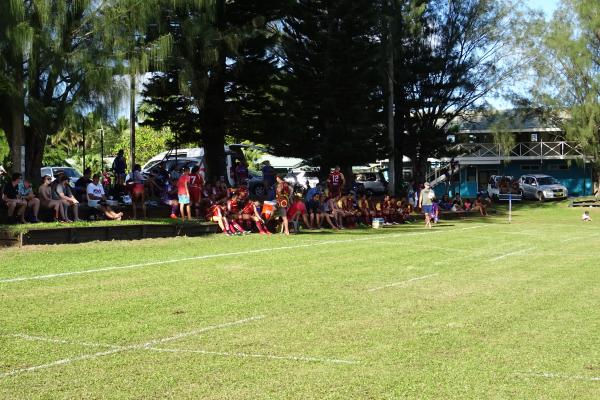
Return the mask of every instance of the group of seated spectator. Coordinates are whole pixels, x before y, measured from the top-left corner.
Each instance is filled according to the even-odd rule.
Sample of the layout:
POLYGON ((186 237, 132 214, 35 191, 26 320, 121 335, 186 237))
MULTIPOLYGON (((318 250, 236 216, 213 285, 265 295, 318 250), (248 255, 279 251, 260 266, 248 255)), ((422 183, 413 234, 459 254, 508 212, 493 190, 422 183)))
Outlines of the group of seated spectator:
MULTIPOLYGON (((491 199, 479 193, 474 200, 467 199, 463 199, 459 193, 456 193, 452 199, 448 194, 444 194, 441 198, 434 198, 432 206, 433 212, 432 218, 436 222, 439 218, 440 212, 477 212, 484 216, 488 215, 487 210, 491 204, 491 199)), ((423 190, 423 184, 419 185, 411 181, 408 197, 410 203, 413 207, 417 207, 420 190, 423 190)))
POLYGON ((437 203, 439 209, 443 211, 459 212, 464 211, 475 211, 479 212, 483 216, 487 215, 487 209, 489 205, 489 200, 486 201, 480 194, 474 201, 467 200, 463 200, 460 195, 461 194, 456 194, 452 200, 446 193, 437 203))
MULTIPOLYGON (((297 231, 302 225, 307 229, 329 228, 336 230, 371 225, 374 219, 380 219, 384 225, 400 224, 409 220, 409 216, 417 211, 412 196, 397 198, 386 195, 381 198, 375 198, 359 191, 343 192, 345 179, 338 167, 332 172, 327 182, 295 193, 293 188, 281 177, 275 175, 265 201, 250 200, 246 179, 241 179, 237 188, 228 188, 224 178, 205 183, 203 172, 198 166, 168 173, 162 162, 151 176, 142 174, 140 165, 134 165, 132 173, 127 177, 115 173, 113 186, 105 188, 112 181, 106 172, 93 174, 89 167, 72 187, 67 176, 61 175, 54 180, 49 176, 43 176, 36 196, 30 183, 18 173, 13 174, 3 188, 2 198, 8 209, 9 223, 39 222, 38 216, 40 209, 50 210, 54 221, 66 222, 79 221, 80 206, 85 203, 91 215, 110 220, 121 220, 124 213, 114 211, 109 200, 127 197, 131 202, 133 219, 138 217, 138 208, 146 218, 146 204, 157 198, 167 208, 169 218, 187 220, 195 219, 216 222, 227 235, 245 234, 253 230, 265 235, 278 230, 289 235, 290 228, 297 231), (112 197, 106 198, 109 190, 112 197)), ((436 222, 441 212, 475 211, 487 216, 487 202, 480 196, 473 201, 463 200, 458 193, 451 200, 448 194, 433 202, 433 218, 436 222)))
POLYGON ((84 175, 76 183, 74 188, 72 188, 66 175, 60 175, 55 179, 47 175, 43 176, 36 196, 30 182, 24 179, 21 173, 13 173, 2 189, 2 199, 6 205, 7 209, 8 222, 12 224, 19 223, 38 223, 40 209, 51 211, 53 221, 69 223, 75 221, 80 221, 79 210, 81 204, 85 204, 92 209, 97 210, 104 215, 107 219, 118 220, 122 218, 123 214, 114 212, 110 207, 105 204, 106 198, 100 174, 91 175, 91 169, 86 169, 84 175))

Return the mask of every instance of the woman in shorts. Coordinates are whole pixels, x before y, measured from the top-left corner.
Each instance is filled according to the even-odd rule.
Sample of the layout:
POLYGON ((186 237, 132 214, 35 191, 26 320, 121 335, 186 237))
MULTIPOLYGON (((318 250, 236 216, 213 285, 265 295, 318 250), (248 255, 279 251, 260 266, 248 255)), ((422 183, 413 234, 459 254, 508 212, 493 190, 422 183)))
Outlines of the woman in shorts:
POLYGON ((51 189, 51 185, 52 179, 49 175, 45 175, 42 179, 42 183, 39 187, 38 192, 38 196, 40 199, 40 203, 42 208, 50 209, 54 211, 54 221, 66 221, 67 220, 64 213, 64 205, 60 200, 56 200, 52 199, 51 189))
POLYGON ((143 214, 143 218, 146 218, 145 191, 144 178, 141 172, 141 164, 135 164, 133 168, 132 175, 131 179, 128 184, 130 190, 132 203, 132 208, 133 218, 136 219, 137 217, 137 211, 138 205, 141 205, 142 210, 143 214))
POLYGON ((425 226, 431 230, 432 226, 431 222, 433 209, 433 201, 435 197, 435 194, 433 190, 428 182, 426 182, 423 189, 420 192, 418 205, 420 209, 421 209, 425 216, 425 226))

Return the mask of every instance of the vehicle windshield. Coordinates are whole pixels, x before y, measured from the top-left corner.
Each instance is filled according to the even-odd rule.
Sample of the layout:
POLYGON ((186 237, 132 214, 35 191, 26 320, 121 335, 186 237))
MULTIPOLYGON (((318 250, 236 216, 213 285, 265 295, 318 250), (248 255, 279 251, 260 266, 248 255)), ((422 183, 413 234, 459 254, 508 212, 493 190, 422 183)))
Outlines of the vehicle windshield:
POLYGON ((558 184, 558 182, 555 178, 551 177, 543 177, 537 179, 538 185, 551 185, 558 184))
POLYGON ((154 160, 149 162, 142 167, 143 170, 149 170, 155 166, 159 163, 160 163, 160 160, 154 160))
POLYGON ((70 178, 79 178, 82 176, 77 170, 69 168, 65 168, 67 169, 57 170, 55 171, 55 175, 57 175, 61 174, 61 173, 70 178))

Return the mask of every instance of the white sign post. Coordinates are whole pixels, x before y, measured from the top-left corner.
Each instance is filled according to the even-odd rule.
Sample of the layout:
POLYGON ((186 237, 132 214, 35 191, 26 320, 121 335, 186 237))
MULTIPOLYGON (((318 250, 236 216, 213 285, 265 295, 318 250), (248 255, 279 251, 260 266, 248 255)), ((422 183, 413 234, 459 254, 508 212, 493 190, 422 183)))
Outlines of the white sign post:
POLYGON ((509 215, 508 219, 509 225, 512 221, 512 193, 509 193, 509 215))

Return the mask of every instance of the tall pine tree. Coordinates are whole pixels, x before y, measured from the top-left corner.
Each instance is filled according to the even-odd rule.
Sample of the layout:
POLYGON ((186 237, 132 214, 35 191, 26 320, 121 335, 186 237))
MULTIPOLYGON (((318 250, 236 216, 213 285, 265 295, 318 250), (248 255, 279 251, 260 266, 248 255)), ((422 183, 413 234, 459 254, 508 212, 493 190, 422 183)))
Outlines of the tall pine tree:
POLYGON ((145 123, 157 127, 167 125, 178 133, 181 141, 199 143, 205 147, 208 174, 212 179, 225 174, 224 149, 226 135, 242 138, 250 136, 250 131, 262 131, 271 127, 266 121, 269 99, 267 95, 271 80, 277 69, 277 60, 271 50, 276 42, 277 31, 273 24, 281 15, 282 1, 266 1, 258 2, 246 0, 227 1, 217 0, 212 11, 213 16, 207 19, 206 10, 190 4, 185 7, 173 7, 163 13, 174 40, 173 52, 167 71, 157 73, 146 87, 144 93, 148 117, 145 123), (198 25, 197 21, 207 21, 198 25))
POLYGON ((272 145, 278 154, 304 158, 312 165, 321 167, 322 174, 326 174, 333 165, 341 165, 347 172, 352 166, 372 161, 385 149, 386 141, 383 131, 382 98, 382 84, 377 66, 382 60, 376 31, 377 14, 370 1, 333 0, 298 0, 291 8, 283 23, 284 36, 282 46, 285 69, 280 84, 281 121, 278 134, 263 138, 261 142, 272 145))

